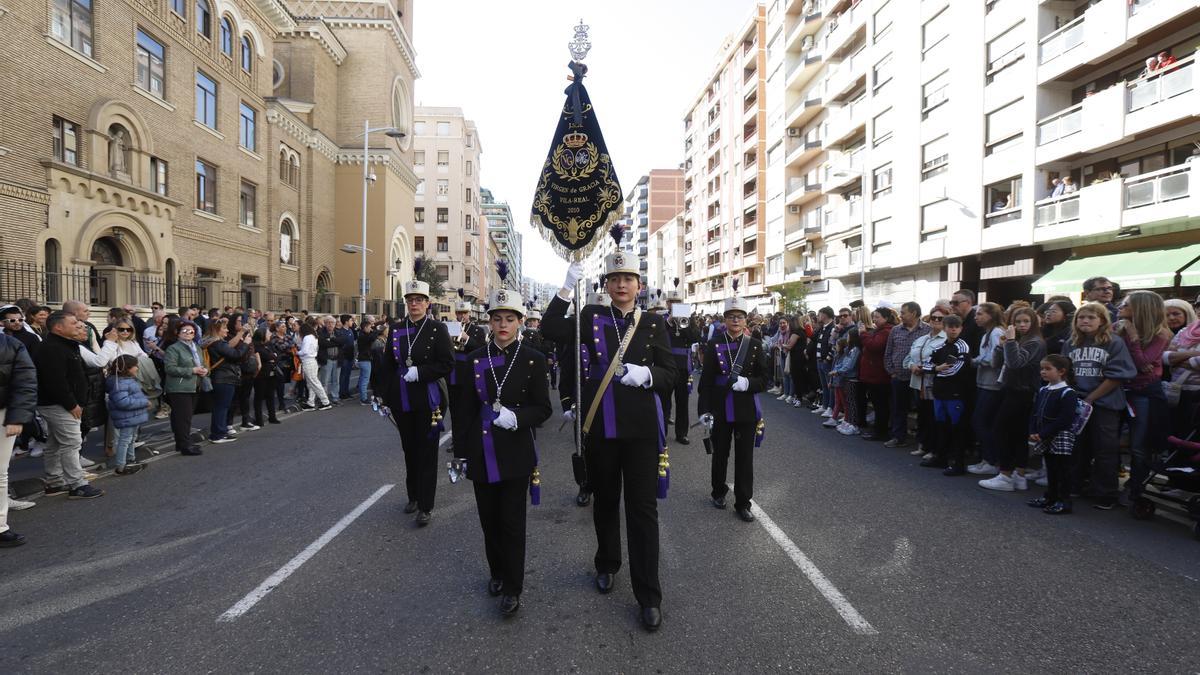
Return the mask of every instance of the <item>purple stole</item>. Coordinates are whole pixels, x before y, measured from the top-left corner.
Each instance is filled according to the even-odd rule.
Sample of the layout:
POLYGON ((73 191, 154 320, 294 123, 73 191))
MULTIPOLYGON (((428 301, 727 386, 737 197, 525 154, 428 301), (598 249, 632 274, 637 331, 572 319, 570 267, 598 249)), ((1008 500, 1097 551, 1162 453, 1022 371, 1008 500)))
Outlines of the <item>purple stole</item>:
MULTIPOLYGON (((740 337, 738 342, 733 343, 723 342, 716 345, 717 360, 720 374, 715 377, 715 385, 727 387, 732 385, 733 381, 730 376, 732 370, 733 360, 736 356, 736 348, 740 341, 740 337), (729 355, 732 350, 733 356, 729 355)), ((760 447, 765 435, 763 427, 759 424, 763 418, 757 394, 752 394, 755 410, 755 422, 756 426, 755 439, 755 447, 760 447)), ((725 399, 725 421, 733 424, 735 417, 733 391, 730 387, 727 391, 725 399)))

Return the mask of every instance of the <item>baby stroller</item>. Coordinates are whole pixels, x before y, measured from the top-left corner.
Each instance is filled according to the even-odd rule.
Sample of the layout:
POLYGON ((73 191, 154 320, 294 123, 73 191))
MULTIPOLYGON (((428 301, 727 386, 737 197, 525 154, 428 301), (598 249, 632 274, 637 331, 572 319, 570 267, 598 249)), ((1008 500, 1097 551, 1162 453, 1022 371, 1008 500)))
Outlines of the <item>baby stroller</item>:
POLYGON ((1170 450, 1164 457, 1151 463, 1149 473, 1132 505, 1132 516, 1140 520, 1151 519, 1160 505, 1193 520, 1193 535, 1200 540, 1200 442, 1170 436, 1167 440, 1170 450))

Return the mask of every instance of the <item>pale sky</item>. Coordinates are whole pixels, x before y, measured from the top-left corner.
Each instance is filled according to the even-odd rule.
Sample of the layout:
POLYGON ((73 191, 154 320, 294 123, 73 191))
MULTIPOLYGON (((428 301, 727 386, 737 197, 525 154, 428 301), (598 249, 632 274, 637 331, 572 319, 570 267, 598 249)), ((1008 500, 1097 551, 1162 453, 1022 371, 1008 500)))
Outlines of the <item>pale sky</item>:
POLYGON ((545 282, 560 283, 566 267, 528 223, 533 193, 565 96, 570 55, 567 46, 580 19, 591 28, 586 85, 623 189, 627 193, 639 177, 656 168, 676 168, 683 160, 683 116, 716 68, 716 56, 724 38, 745 25, 756 0, 525 0, 505 3, 492 0, 418 0, 414 9, 414 41, 421 78, 416 82, 416 105, 460 107, 477 123, 482 147, 481 186, 491 189, 497 201, 508 201, 524 239, 523 274, 545 282))

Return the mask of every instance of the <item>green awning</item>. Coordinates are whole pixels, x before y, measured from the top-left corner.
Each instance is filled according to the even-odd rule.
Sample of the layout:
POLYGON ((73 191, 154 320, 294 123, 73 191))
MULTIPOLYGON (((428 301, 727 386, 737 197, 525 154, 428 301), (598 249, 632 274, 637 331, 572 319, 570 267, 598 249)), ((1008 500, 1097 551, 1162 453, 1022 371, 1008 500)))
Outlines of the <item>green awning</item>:
POLYGON ((1058 265, 1032 284, 1032 292, 1045 295, 1080 292, 1085 279, 1097 276, 1103 276, 1120 285, 1121 290, 1167 288, 1174 288, 1176 273, 1182 273, 1181 286, 1200 285, 1200 267, 1191 268, 1200 257, 1200 243, 1174 248, 1137 251, 1081 258, 1072 258, 1058 265))

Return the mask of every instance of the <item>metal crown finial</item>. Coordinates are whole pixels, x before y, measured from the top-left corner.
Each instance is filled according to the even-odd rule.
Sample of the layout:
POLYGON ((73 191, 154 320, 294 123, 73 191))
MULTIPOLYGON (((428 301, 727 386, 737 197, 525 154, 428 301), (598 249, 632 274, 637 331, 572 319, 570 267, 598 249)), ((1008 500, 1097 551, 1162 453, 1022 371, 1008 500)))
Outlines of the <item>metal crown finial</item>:
POLYGON ((588 38, 589 26, 584 24, 582 18, 580 22, 574 29, 575 33, 573 40, 568 43, 568 48, 574 61, 581 62, 585 59, 592 46, 588 38))

